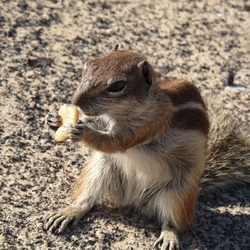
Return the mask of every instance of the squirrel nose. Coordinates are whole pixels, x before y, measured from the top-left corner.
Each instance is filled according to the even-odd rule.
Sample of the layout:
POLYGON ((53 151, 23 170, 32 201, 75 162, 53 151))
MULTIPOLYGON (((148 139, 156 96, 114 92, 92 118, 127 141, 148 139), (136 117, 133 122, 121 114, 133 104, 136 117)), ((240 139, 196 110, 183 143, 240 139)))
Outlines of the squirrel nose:
POLYGON ((80 106, 84 104, 84 98, 82 94, 81 93, 77 93, 77 91, 73 96, 72 100, 72 104, 78 106, 80 106))
POLYGON ((84 95, 83 93, 78 90, 74 93, 72 100, 72 104, 78 106, 80 106, 84 105, 85 100, 84 95))
POLYGON ((90 81, 85 81, 81 83, 80 84, 74 94, 72 100, 72 104, 76 105, 78 106, 83 105, 84 102, 86 102, 86 98, 87 98, 86 94, 88 90, 90 85, 90 81))

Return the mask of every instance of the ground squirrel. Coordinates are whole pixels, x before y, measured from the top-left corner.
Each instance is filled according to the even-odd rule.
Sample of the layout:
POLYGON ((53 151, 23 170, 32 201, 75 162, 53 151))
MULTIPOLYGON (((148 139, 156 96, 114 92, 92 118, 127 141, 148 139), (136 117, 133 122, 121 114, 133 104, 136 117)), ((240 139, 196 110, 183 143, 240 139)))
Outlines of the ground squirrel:
MULTIPOLYGON (((81 115, 79 124, 70 126, 67 133, 72 140, 90 148, 92 153, 75 186, 73 194, 74 202, 69 206, 50 216, 46 222, 45 229, 53 231, 62 232, 70 222, 77 223, 95 204, 111 198, 114 206, 130 206, 157 220, 162 226, 162 231, 154 246, 161 244, 161 249, 174 249, 180 247, 178 233, 188 229, 192 223, 201 182, 209 186, 211 176, 215 177, 216 183, 220 186, 222 180, 227 180, 227 173, 236 176, 225 182, 242 181, 249 182, 250 152, 249 147, 250 143, 228 126, 221 124, 227 136, 237 137, 240 143, 244 140, 244 150, 240 152, 246 155, 245 162, 238 157, 238 161, 242 160, 242 171, 235 168, 235 162, 232 170, 226 171, 232 167, 215 161, 217 156, 223 161, 221 140, 225 139, 210 134, 219 129, 211 123, 213 127, 209 130, 209 119, 207 107, 195 85, 185 80, 159 80, 152 67, 144 57, 136 53, 120 50, 116 48, 108 54, 89 61, 85 64, 81 83, 74 94, 72 103, 80 108, 81 115), (214 145, 208 144, 210 135, 214 145), (211 167, 204 163, 206 158, 211 167), (226 170, 223 174, 217 172, 226 170), (205 169, 205 177, 202 178, 205 169)), ((53 111, 48 114, 47 121, 48 126, 53 129, 59 126, 58 112, 53 111)), ((229 152, 233 162, 233 153, 229 152)))

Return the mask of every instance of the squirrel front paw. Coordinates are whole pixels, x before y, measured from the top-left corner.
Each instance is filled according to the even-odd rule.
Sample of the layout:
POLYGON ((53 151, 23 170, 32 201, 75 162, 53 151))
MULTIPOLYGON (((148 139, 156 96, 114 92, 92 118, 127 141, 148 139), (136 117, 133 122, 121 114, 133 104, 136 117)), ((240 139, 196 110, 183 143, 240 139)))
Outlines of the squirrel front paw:
POLYGON ((53 213, 49 216, 46 219, 44 227, 45 230, 48 231, 54 232, 59 234, 63 232, 72 221, 74 227, 75 226, 76 226, 79 221, 91 208, 91 206, 87 203, 80 203, 78 204, 69 206, 57 212, 53 213))
POLYGON ((61 120, 57 110, 53 110, 51 111, 46 115, 45 120, 45 124, 47 127, 48 128, 54 131, 56 131, 62 124, 62 120, 61 120))
POLYGON ((70 140, 74 142, 76 142, 81 141, 86 127, 86 125, 82 124, 71 124, 67 126, 67 133, 69 137, 70 140))

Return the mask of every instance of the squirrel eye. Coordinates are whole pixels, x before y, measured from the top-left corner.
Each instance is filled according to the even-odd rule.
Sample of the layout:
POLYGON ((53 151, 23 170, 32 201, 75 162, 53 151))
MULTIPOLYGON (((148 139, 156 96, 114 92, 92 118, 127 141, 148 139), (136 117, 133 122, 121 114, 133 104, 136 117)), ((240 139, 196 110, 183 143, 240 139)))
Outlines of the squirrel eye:
POLYGON ((107 92, 112 93, 118 93, 124 90, 126 84, 124 80, 119 80, 114 82, 107 88, 107 92))

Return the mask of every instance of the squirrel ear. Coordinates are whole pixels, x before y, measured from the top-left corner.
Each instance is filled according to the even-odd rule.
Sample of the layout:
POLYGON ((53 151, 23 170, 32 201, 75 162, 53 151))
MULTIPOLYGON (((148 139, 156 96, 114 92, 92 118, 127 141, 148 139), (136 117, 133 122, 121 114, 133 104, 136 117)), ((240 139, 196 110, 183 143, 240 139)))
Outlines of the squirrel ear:
POLYGON ((117 44, 111 49, 111 53, 113 51, 117 51, 119 47, 119 44, 117 44))
POLYGON ((141 61, 143 62, 138 63, 138 65, 137 65, 141 71, 143 78, 144 76, 145 81, 148 86, 151 86, 153 82, 153 75, 151 67, 147 61, 145 60, 141 61))

